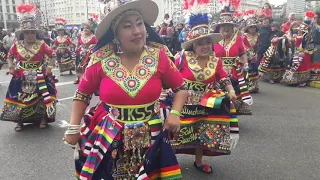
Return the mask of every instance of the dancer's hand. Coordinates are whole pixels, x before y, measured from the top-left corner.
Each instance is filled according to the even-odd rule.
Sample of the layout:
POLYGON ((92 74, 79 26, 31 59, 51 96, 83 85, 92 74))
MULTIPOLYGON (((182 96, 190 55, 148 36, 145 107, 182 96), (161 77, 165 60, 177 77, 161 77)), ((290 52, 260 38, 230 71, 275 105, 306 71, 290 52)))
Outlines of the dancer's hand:
POLYGON ((14 67, 12 66, 13 67, 9 67, 9 74, 13 75, 13 77, 16 73, 16 71, 14 67))
POLYGON ((228 95, 230 100, 233 102, 235 102, 237 99, 237 97, 235 93, 234 92, 230 92, 228 95))
POLYGON ((71 145, 75 145, 79 142, 81 138, 80 133, 71 135, 66 135, 65 134, 64 139, 67 143, 71 145))
POLYGON ((165 122, 165 126, 164 126, 166 130, 169 130, 167 131, 171 132, 176 135, 177 134, 179 133, 180 129, 180 117, 174 114, 170 113, 168 117, 165 122))
POLYGON ((46 76, 48 76, 52 74, 52 72, 51 67, 47 67, 46 72, 46 76))
POLYGON ((167 91, 166 90, 162 90, 161 94, 159 99, 161 100, 165 100, 168 95, 167 91))
POLYGON ((259 78, 263 77, 264 75, 264 73, 263 72, 259 72, 259 78))
POLYGON ((249 71, 249 67, 248 63, 245 63, 243 67, 243 71, 248 72, 249 71))

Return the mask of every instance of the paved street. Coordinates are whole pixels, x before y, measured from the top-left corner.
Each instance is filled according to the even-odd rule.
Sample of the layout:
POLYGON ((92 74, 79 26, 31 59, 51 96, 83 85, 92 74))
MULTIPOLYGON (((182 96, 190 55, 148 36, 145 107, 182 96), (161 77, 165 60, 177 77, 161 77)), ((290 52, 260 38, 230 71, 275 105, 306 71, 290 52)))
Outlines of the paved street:
MULTIPOLYGON (((204 159, 213 167, 214 173, 210 175, 201 174, 193 168, 193 156, 178 156, 184 176, 184 180, 303 180, 320 180, 320 155, 319 151, 320 143, 320 90, 312 88, 292 88, 281 85, 272 85, 265 83, 261 83, 261 93, 254 95, 253 116, 240 116, 240 142, 230 156, 208 157, 204 159)), ((59 101, 57 122, 42 130, 37 127, 29 126, 22 132, 18 133, 13 131, 15 124, 7 122, 0 122, 0 180, 73 180, 73 151, 67 146, 63 144, 62 139, 65 129, 60 126, 64 120, 69 121, 71 108, 72 96, 77 86, 72 83, 76 76, 67 75, 60 77, 58 71, 54 71, 60 80, 58 84, 58 97, 59 101)), ((6 70, 0 70, 0 106, 2 107, 6 91, 11 77, 5 75, 6 70)), ((96 97, 91 104, 94 105, 97 101, 96 97)))

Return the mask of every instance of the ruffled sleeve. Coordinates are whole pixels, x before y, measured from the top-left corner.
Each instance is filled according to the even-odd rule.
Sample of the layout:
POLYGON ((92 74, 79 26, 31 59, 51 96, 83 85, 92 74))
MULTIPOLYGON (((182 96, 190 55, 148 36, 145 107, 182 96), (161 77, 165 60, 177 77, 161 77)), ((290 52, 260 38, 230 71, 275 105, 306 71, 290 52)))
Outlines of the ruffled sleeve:
POLYGON ((51 57, 55 56, 54 51, 53 49, 49 47, 46 43, 43 43, 44 53, 46 55, 49 57, 51 57))
POLYGON ((248 48, 251 48, 251 46, 249 42, 246 34, 244 34, 243 37, 243 41, 244 45, 248 48))
POLYGON ((181 53, 184 53, 182 52, 181 52, 179 53, 175 56, 175 65, 178 69, 180 72, 181 74, 187 67, 188 69, 188 65, 186 61, 187 60, 181 59, 181 53))
POLYGON ((70 46, 74 45, 70 37, 68 35, 67 37, 67 44, 70 46))
POLYGON ((219 58, 216 69, 216 75, 215 75, 217 83, 218 82, 220 82, 220 81, 228 78, 228 73, 223 69, 222 60, 219 58))
POLYGON ((237 38, 237 43, 239 50, 238 48, 239 56, 242 56, 245 52, 244 44, 242 39, 239 35, 237 38))
POLYGON ((8 53, 8 58, 12 58, 17 57, 18 52, 17 51, 17 47, 16 43, 18 42, 14 43, 12 47, 10 49, 8 53))
POLYGON ((98 42, 97 38, 94 36, 93 36, 92 40, 92 44, 97 44, 98 42))
POLYGON ((175 65, 165 53, 162 49, 160 52, 159 61, 159 70, 161 75, 161 79, 164 84, 170 88, 175 92, 185 88, 184 80, 175 65))
POLYGON ((79 85, 77 90, 76 91, 74 96, 74 100, 77 100, 85 102, 86 102, 88 105, 92 97, 92 94, 98 91, 100 84, 102 80, 102 71, 101 62, 99 62, 95 64, 86 69, 85 73, 82 78, 79 85))

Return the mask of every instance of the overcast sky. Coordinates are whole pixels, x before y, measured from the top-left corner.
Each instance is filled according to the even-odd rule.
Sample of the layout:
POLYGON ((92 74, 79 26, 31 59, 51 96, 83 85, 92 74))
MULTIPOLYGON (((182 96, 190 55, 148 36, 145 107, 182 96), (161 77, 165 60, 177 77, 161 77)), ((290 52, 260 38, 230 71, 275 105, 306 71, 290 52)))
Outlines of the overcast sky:
POLYGON ((287 1, 288 0, 269 0, 269 1, 271 4, 280 5, 287 1))

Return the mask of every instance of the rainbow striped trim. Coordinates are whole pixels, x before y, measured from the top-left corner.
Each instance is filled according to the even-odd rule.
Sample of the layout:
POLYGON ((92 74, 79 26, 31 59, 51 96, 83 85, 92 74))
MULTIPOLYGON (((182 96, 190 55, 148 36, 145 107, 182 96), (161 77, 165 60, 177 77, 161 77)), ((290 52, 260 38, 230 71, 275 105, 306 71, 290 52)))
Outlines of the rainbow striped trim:
POLYGON ((222 123, 226 123, 230 122, 230 116, 226 116, 222 115, 221 116, 217 115, 214 115, 205 117, 198 118, 200 117, 188 118, 180 118, 180 121, 181 125, 187 125, 195 123, 199 123, 199 121, 204 122, 213 122, 222 123))
MULTIPOLYGON (((149 178, 149 180, 173 180, 182 179, 182 174, 180 169, 180 165, 170 167, 162 168, 160 170, 153 172, 148 175, 149 178)), ((148 178, 146 179, 147 180, 148 178)))
POLYGON ((46 107, 48 107, 53 105, 53 102, 47 88, 47 86, 45 82, 45 78, 43 72, 41 71, 37 71, 37 75, 38 87, 40 91, 40 92, 42 95, 44 101, 44 105, 45 103, 46 107))
POLYGON ((120 131, 122 127, 119 123, 112 124, 112 120, 107 117, 109 116, 106 116, 103 121, 100 122, 95 128, 92 132, 93 135, 89 137, 88 141, 86 142, 86 146, 92 147, 90 151, 83 151, 87 156, 86 161, 79 176, 80 179, 91 179, 95 171, 101 162, 103 158, 104 155, 107 151, 114 139, 120 131), (109 127, 113 127, 112 129, 109 127), (103 152, 103 154, 100 153, 103 152))
POLYGON ((214 108, 218 108, 218 109, 220 108, 225 95, 225 93, 221 91, 217 91, 213 90, 214 91, 209 92, 206 94, 205 95, 202 99, 200 104, 205 107, 214 108))

